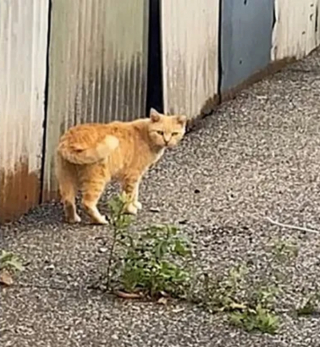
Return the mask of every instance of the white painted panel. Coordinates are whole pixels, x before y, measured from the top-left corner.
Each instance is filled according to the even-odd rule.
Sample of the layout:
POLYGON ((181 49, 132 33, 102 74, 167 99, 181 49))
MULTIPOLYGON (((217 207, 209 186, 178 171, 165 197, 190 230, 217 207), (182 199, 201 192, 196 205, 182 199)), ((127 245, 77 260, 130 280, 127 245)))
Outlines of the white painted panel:
POLYGON ((15 163, 22 157, 27 158, 30 171, 39 170, 40 156, 42 150, 44 107, 44 96, 46 73, 47 38, 48 26, 48 1, 38 0, 1 0, 0 5, 0 122, 0 168, 13 171, 15 163))
POLYGON ((44 106, 46 75, 46 67, 48 24, 48 0, 0 0, 0 7, 0 177, 0 215, 7 207, 13 214, 15 210, 22 210, 36 203, 39 196, 36 177, 40 177, 43 136, 44 106), (28 180, 29 175, 33 175, 33 179, 28 180), (15 202, 11 201, 15 193, 15 202), (7 189, 10 184, 10 195, 7 189))
POLYGON ((192 118, 207 110, 214 102, 213 100, 217 93, 218 89, 218 47, 219 25, 219 0, 162 0, 161 5, 162 39, 163 63, 163 83, 164 105, 165 112, 172 113, 182 113, 192 118))
POLYGON ((273 61, 288 58, 293 58, 300 59, 308 54, 320 44, 320 15, 320 0, 275 0, 275 10, 276 20, 273 32, 273 46, 271 54, 271 58, 273 61))

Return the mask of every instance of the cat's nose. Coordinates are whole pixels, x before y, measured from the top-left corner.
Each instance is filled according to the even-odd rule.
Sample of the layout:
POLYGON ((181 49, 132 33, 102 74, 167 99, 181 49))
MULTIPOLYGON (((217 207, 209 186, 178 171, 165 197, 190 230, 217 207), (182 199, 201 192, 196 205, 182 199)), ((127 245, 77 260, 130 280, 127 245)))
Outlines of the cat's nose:
POLYGON ((164 136, 163 139, 166 146, 168 145, 171 139, 171 137, 168 137, 164 136))

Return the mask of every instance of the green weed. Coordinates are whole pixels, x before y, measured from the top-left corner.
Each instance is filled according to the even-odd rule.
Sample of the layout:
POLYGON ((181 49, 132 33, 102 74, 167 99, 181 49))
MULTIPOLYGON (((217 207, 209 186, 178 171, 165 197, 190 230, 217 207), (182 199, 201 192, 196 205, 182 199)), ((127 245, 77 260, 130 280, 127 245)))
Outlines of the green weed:
POLYGON ((14 253, 5 251, 6 250, 1 250, 0 259, 0 271, 2 270, 6 270, 12 272, 19 272, 23 270, 23 267, 21 262, 17 256, 14 253))
POLYGON ((23 270, 23 267, 21 262, 17 256, 14 253, 5 251, 6 250, 1 250, 0 259, 0 283, 7 285, 11 285, 13 282, 13 275, 23 270))
POLYGON ((170 225, 154 225, 134 233, 129 233, 129 228, 132 222, 132 217, 123 213, 124 207, 126 202, 124 197, 119 196, 112 199, 109 203, 109 221, 113 231, 113 239, 108 261, 107 276, 107 288, 110 288, 111 280, 117 278, 113 286, 128 293, 141 293, 145 296, 149 296, 155 298, 163 295, 178 296, 184 296, 190 286, 191 278, 191 274, 188 263, 192 255, 190 241, 180 233, 177 227, 170 225))

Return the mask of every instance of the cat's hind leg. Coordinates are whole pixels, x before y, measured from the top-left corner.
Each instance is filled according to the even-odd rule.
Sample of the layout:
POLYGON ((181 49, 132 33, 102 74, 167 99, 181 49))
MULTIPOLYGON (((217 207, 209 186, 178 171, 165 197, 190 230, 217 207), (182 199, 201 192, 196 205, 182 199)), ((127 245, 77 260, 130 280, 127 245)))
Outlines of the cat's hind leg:
POLYGON ((105 217, 99 211, 97 207, 98 202, 104 190, 106 182, 105 179, 100 179, 90 180, 83 182, 81 187, 82 195, 82 205, 87 214, 89 215, 94 223, 101 224, 106 224, 108 223, 105 217))
POLYGON ((76 208, 75 199, 77 192, 77 187, 76 176, 73 171, 73 167, 67 163, 61 161, 58 165, 57 174, 59 189, 61 197, 62 202, 64 207, 65 218, 67 222, 72 223, 76 223, 81 221, 81 219, 77 213, 76 208))

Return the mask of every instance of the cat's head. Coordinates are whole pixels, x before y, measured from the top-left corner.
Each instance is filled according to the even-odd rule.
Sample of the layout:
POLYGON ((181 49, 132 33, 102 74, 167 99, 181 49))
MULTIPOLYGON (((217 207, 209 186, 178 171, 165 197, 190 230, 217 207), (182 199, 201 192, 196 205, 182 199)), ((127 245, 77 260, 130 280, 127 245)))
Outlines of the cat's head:
POLYGON ((187 117, 182 115, 175 115, 169 116, 158 113, 155 109, 151 108, 150 113, 150 120, 148 129, 150 138, 153 144, 158 147, 165 148, 171 148, 177 145, 184 135, 186 130, 187 117))

